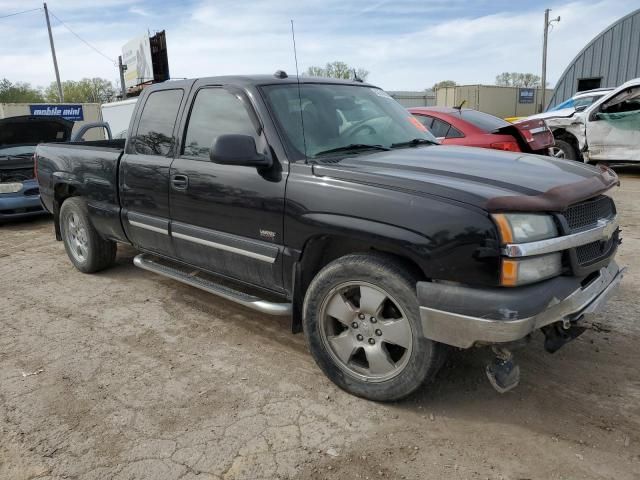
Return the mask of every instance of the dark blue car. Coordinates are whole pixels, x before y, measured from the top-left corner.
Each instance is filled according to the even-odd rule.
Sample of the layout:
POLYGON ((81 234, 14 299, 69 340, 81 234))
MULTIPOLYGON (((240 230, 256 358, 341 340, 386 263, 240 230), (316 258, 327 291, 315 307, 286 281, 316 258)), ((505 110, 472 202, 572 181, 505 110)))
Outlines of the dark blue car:
POLYGON ((20 116, 0 119, 0 222, 20 218, 39 215, 46 213, 41 205, 38 184, 34 174, 33 156, 37 144, 43 142, 65 142, 69 140, 73 126, 73 122, 57 117, 20 116))

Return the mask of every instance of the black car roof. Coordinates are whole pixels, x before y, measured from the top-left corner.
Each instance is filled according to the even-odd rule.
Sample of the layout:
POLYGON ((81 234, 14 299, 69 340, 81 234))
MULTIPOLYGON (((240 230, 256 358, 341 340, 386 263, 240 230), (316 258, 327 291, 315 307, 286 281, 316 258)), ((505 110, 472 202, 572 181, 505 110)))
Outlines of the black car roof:
MULTIPOLYGON (((259 75, 216 76, 179 80, 171 80, 153 85, 146 90, 157 90, 175 88, 188 88, 196 82, 216 84, 231 84, 243 86, 258 86, 278 84, 297 84, 298 80, 295 75, 290 75, 285 78, 279 78, 273 74, 269 75, 263 74, 259 75)), ((352 80, 343 80, 332 78, 300 76, 300 84, 330 84, 360 86, 375 87, 372 85, 364 82, 360 82, 352 80)))

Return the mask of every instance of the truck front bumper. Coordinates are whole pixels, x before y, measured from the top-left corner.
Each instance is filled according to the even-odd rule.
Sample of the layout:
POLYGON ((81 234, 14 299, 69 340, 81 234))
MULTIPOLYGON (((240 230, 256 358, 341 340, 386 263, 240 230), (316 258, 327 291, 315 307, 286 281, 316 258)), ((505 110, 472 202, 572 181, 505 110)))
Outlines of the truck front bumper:
POLYGON ((477 288, 432 282, 418 282, 417 287, 423 335, 429 339, 460 348, 469 348, 476 344, 497 344, 520 340, 535 330, 559 321, 575 321, 600 310, 619 285, 625 269, 620 270, 613 260, 609 265, 585 278, 559 277, 531 286, 515 288, 477 288))

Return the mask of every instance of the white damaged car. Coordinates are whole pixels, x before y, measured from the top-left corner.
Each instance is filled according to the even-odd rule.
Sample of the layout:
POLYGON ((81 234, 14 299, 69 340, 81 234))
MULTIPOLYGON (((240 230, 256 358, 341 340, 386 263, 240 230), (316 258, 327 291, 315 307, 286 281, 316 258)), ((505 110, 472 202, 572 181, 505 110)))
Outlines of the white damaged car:
POLYGON ((555 144, 550 153, 556 157, 589 162, 605 162, 613 164, 640 162, 640 78, 629 81, 609 92, 589 105, 577 105, 545 112, 526 119, 542 118, 554 134, 555 144))

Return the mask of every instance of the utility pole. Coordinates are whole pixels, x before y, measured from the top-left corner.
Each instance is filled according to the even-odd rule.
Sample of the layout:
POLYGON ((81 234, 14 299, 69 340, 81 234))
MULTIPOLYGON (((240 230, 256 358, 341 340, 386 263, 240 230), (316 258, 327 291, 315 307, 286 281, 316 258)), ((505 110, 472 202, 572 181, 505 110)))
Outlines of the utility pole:
POLYGON ((58 67, 55 50, 51 27, 50 22, 49 15, 46 2, 44 4, 44 9, 48 31, 49 38, 55 72, 60 102, 64 102, 64 98, 63 93, 58 67))
POLYGON ((119 67, 119 71, 121 87, 121 93, 123 101, 125 99, 127 95, 124 76, 124 73, 127 68, 127 66, 122 63, 122 56, 119 56, 118 59, 119 67))
POLYGON ((547 58, 547 52, 548 34, 549 26, 554 22, 560 22, 560 16, 553 20, 549 21, 549 13, 552 9, 545 9, 544 26, 543 47, 542 64, 541 87, 542 85, 540 112, 543 111, 546 106, 546 80, 547 58))

